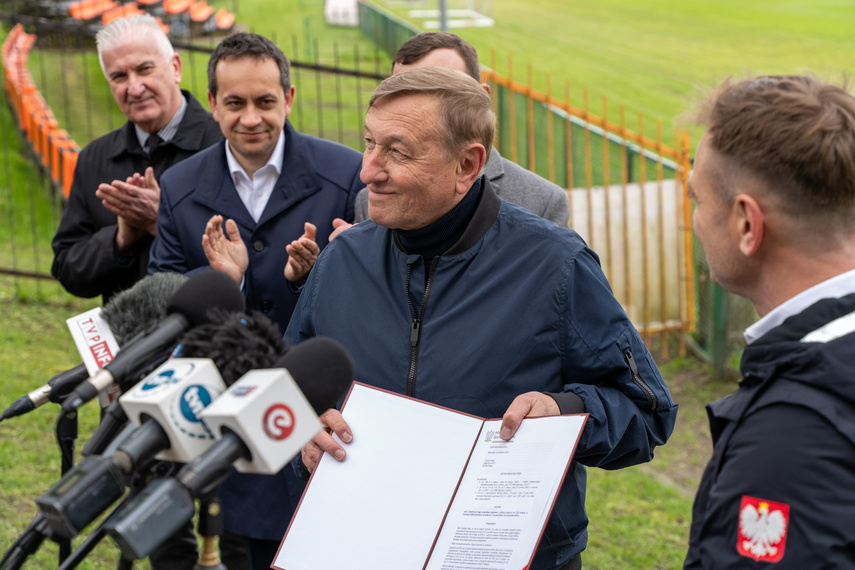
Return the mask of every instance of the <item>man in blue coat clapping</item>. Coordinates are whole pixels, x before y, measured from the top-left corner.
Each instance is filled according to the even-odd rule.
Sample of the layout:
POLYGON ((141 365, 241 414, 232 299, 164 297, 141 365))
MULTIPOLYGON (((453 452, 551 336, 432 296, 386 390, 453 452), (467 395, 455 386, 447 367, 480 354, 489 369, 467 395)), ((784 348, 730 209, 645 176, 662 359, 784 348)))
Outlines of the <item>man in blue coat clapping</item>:
MULTIPOLYGON (((361 154, 347 147, 299 133, 288 122, 296 90, 290 83, 288 58, 269 40, 256 34, 238 33, 223 40, 212 53, 208 66, 209 104, 226 140, 163 173, 157 235, 151 250, 149 271, 189 273, 213 267, 232 276, 245 293, 248 308, 262 311, 284 330, 298 298, 294 291, 304 280, 322 246, 327 243, 335 218, 353 221, 355 196, 360 187, 361 154)), ((273 477, 232 473, 220 489, 225 529, 247 538, 253 568, 268 568, 304 487, 289 467, 273 477)))

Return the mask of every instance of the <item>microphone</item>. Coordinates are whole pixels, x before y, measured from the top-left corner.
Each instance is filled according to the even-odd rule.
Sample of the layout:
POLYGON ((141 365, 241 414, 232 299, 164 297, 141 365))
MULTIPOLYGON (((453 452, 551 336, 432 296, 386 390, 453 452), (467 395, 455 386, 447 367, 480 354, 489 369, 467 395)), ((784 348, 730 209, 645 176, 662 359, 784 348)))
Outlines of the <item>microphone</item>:
POLYGON ((213 360, 227 386, 231 385, 251 369, 271 367, 286 350, 286 344, 278 326, 264 314, 256 311, 249 315, 238 313, 229 313, 220 309, 212 309, 209 315, 210 322, 193 328, 181 338, 173 353, 173 357, 200 358, 209 358, 213 360))
POLYGON ((116 357, 73 391, 63 402, 63 413, 71 412, 96 396, 99 391, 117 382, 123 392, 135 384, 141 369, 152 364, 164 351, 172 348, 182 334, 193 325, 201 325, 209 322, 208 311, 214 307, 234 312, 243 312, 245 308, 244 298, 236 284, 225 274, 215 271, 203 271, 190 278, 169 300, 166 311, 167 316, 118 353, 116 357))
POLYGON ((213 404, 202 413, 203 420, 215 434, 222 434, 220 439, 207 451, 180 470, 176 477, 196 497, 202 496, 222 481, 232 463, 239 472, 273 475, 279 472, 322 428, 318 416, 331 407, 349 389, 354 377, 353 363, 345 350, 336 340, 325 337, 314 337, 290 349, 275 365, 275 369, 250 371, 234 384, 213 404))
POLYGON ((269 318, 259 313, 250 316, 218 310, 211 313, 211 322, 190 330, 181 341, 193 356, 203 356, 206 350, 213 358, 174 358, 167 361, 121 396, 118 401, 126 415, 136 427, 111 455, 102 457, 89 456, 36 501, 55 535, 62 538, 72 538, 123 495, 127 477, 153 459, 186 462, 206 451, 214 442, 214 435, 201 420, 200 413, 225 390, 229 382, 221 377, 217 367, 222 366, 234 378, 252 368, 251 361, 268 367, 285 346, 277 327, 269 318), (243 363, 243 371, 237 368, 236 362, 243 363))
MULTIPOLYGON (((140 330, 146 330, 155 324, 166 315, 167 301, 187 280, 186 276, 173 273, 157 273, 145 277, 130 288, 114 296, 101 311, 101 317, 106 323, 120 347, 124 345, 140 330)), ((49 402, 60 403, 81 383, 90 377, 85 365, 82 364, 57 374, 44 385, 13 402, 0 416, 0 421, 27 413, 49 402)))
POLYGON ((121 406, 136 427, 110 456, 87 456, 35 502, 51 527, 53 536, 68 539, 75 536, 124 494, 128 476, 155 457, 186 462, 209 447, 215 441, 212 433, 201 423, 200 412, 225 389, 225 384, 210 359, 172 359, 163 364, 118 399, 121 406))
POLYGON ((223 436, 206 451, 181 469, 175 477, 154 481, 105 523, 105 528, 129 560, 143 558, 192 518, 195 511, 193 499, 211 494, 228 474, 233 463, 242 472, 274 474, 280 471, 302 447, 323 428, 317 415, 333 406, 349 387, 354 377, 352 361, 340 344, 330 338, 314 337, 292 348, 269 370, 254 370, 247 373, 201 413, 208 428, 223 436))
POLYGON ((57 374, 41 387, 19 398, 8 407, 0 416, 0 421, 25 414, 41 406, 49 401, 59 403, 82 382, 89 378, 89 373, 83 363, 75 367, 57 374))
POLYGON ((120 347, 135 337, 140 331, 144 331, 157 324, 167 313, 167 307, 172 297, 188 280, 187 276, 176 273, 161 272, 145 276, 130 288, 115 295, 102 309, 101 316, 108 324, 120 347))

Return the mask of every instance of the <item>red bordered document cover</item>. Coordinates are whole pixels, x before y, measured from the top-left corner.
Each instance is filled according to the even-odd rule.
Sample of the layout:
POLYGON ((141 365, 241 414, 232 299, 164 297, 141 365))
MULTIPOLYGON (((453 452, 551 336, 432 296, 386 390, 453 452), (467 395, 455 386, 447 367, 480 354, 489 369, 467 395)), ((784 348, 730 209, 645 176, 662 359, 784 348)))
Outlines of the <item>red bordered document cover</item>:
POLYGON ((446 570, 520 570, 529 566, 586 423, 587 414, 526 419, 510 442, 498 437, 501 421, 483 419, 355 382, 341 411, 355 438, 344 446, 348 456, 341 464, 325 454, 315 471, 280 546, 272 567, 281 570, 396 570, 409 569, 446 570))

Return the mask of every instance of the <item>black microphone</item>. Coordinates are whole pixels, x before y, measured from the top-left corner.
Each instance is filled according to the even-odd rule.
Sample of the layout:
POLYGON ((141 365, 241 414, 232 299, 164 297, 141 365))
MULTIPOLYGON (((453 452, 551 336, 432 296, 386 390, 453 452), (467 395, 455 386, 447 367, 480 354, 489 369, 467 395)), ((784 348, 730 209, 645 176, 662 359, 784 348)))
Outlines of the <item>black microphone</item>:
POLYGON ((165 351, 173 347, 181 335, 191 327, 207 323, 210 309, 218 308, 234 312, 244 312, 245 302, 242 294, 233 280, 223 273, 215 271, 203 271, 190 278, 172 297, 167 305, 167 316, 117 354, 115 358, 77 388, 63 402, 63 413, 71 412, 96 396, 99 391, 117 382, 123 392, 136 383, 141 369, 148 365, 165 351))
POLYGON ((85 365, 81 364, 75 367, 57 374, 41 387, 19 398, 8 407, 0 416, 0 421, 27 413, 50 401, 59 403, 82 382, 90 377, 85 365))
MULTIPOLYGON (((247 461, 251 471, 273 473, 280 471, 291 459, 293 452, 281 452, 283 446, 297 451, 321 429, 316 415, 332 407, 351 385, 354 375, 353 364, 343 347, 331 338, 315 337, 292 348, 274 364, 274 368, 285 368, 291 377, 280 376, 281 370, 253 370, 246 374, 208 407, 206 411, 227 399, 219 416, 235 420, 234 430, 221 427, 223 436, 204 453, 182 468, 174 478, 158 480, 151 484, 107 521, 105 528, 129 560, 143 558, 192 518, 195 512, 193 499, 211 494, 228 474, 234 462, 247 461), (245 419, 254 424, 269 420, 254 413, 253 398, 273 410, 282 408, 283 379, 303 391, 303 406, 294 398, 286 402, 294 411, 292 427, 310 422, 304 411, 304 406, 318 427, 311 431, 267 434, 271 438, 253 436, 253 427, 244 430, 238 427, 245 419), (247 406, 235 404, 249 401, 247 406)), ((279 429, 284 425, 274 419, 267 428, 279 429)), ((207 424, 209 418, 202 412, 207 424)))
POLYGON ((220 310, 212 309, 208 316, 209 322, 190 329, 180 340, 173 352, 172 357, 191 358, 209 358, 213 361, 226 385, 230 386, 251 369, 267 368, 274 364, 286 351, 286 343, 277 324, 262 313, 253 311, 250 315, 220 310))
MULTIPOLYGON (((253 367, 253 361, 264 367, 272 365, 285 346, 277 325, 260 312, 250 315, 214 310, 210 314, 211 322, 192 329, 182 338, 182 345, 193 358, 180 357, 169 360, 120 397, 118 403, 137 426, 108 457, 88 456, 36 501, 51 528, 53 537, 72 538, 122 496, 129 476, 155 459, 187 462, 213 444, 213 435, 202 423, 199 417, 205 406, 241 375, 253 367), (219 373, 220 365, 231 377, 230 381, 219 373)), ((116 407, 115 401, 108 409, 116 407)))
MULTIPOLYGON (((145 277, 130 288, 114 296, 102 309, 101 315, 109 327, 121 348, 140 331, 148 330, 165 316, 168 301, 187 280, 186 276, 173 273, 157 273, 145 277)), ((27 413, 49 402, 60 403, 79 385, 90 377, 85 365, 82 364, 57 374, 43 386, 19 398, 0 415, 0 421, 27 413)))
POLYGON ((102 309, 101 316, 106 321, 120 348, 140 333, 155 325, 167 315, 167 307, 172 298, 188 280, 187 276, 175 273, 162 272, 145 276, 130 288, 115 295, 102 309))

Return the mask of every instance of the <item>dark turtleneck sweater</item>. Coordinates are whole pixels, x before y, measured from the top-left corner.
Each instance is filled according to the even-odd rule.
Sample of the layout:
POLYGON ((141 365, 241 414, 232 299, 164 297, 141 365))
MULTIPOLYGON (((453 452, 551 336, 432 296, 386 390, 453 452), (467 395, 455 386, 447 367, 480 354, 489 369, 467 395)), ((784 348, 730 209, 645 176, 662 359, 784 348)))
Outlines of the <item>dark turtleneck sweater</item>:
POLYGON ((449 250, 461 237, 475 213, 482 194, 482 180, 480 176, 475 182, 461 201, 448 212, 427 226, 413 230, 393 230, 401 247, 408 253, 420 255, 427 261, 449 250))

